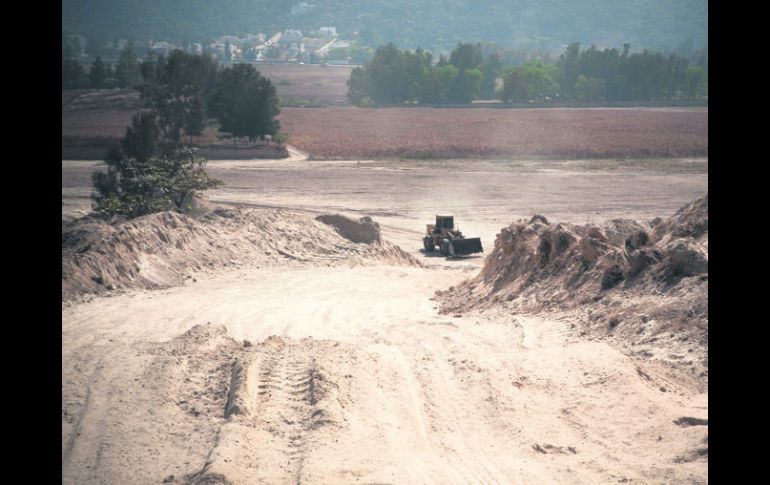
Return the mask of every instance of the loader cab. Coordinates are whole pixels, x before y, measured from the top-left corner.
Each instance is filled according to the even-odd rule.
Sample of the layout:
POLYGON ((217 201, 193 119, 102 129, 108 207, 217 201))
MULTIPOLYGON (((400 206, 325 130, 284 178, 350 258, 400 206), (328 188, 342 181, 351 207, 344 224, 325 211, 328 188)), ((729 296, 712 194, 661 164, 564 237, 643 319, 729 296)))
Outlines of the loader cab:
POLYGON ((436 223, 434 228, 434 232, 440 233, 442 229, 448 230, 452 230, 454 228, 453 223, 453 216, 448 216, 436 215, 436 223))

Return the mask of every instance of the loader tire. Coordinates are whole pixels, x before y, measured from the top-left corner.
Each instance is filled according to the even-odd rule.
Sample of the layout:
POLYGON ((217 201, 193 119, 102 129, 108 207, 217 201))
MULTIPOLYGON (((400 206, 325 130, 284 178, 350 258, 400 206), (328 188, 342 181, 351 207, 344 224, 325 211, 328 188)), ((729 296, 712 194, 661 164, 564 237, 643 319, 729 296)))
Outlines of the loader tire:
POLYGON ((434 252, 435 249, 432 238, 428 237, 423 238, 424 245, 424 249, 425 247, 426 252, 434 252))
POLYGON ((440 249, 440 253, 445 256, 449 256, 449 247, 450 243, 449 239, 442 239, 440 249))

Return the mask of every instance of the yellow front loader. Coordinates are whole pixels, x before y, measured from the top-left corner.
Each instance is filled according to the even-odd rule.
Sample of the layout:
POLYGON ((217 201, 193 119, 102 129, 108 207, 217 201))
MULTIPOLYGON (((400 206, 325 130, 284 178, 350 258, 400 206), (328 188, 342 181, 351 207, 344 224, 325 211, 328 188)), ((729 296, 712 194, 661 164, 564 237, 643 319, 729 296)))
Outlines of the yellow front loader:
POLYGON ((483 252, 480 238, 465 238, 459 228, 454 228, 454 218, 450 215, 436 215, 436 223, 427 225, 427 233, 423 240, 426 252, 434 252, 438 248, 440 254, 447 256, 458 256, 476 253, 483 252))

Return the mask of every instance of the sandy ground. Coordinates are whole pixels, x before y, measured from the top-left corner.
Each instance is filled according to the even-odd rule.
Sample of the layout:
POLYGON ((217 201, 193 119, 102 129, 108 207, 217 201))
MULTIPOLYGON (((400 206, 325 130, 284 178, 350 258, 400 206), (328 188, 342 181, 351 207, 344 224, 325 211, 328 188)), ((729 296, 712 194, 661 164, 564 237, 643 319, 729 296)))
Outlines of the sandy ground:
MULTIPOLYGON (((597 223, 616 218, 649 219, 668 216, 708 190, 708 159, 608 160, 565 161, 523 160, 340 161, 305 161, 298 150, 293 149, 290 159, 271 161, 217 160, 208 162, 207 173, 226 182, 224 188, 206 192, 212 202, 295 209, 318 213, 336 212, 356 217, 371 216, 379 222, 387 239, 410 251, 419 249, 425 225, 434 221, 436 213, 451 213, 466 235, 480 236, 485 246, 491 246, 499 229, 517 219, 543 213, 550 220, 577 223, 597 223)), ((62 161, 62 217, 80 216, 90 209, 91 173, 103 167, 103 163, 91 161, 62 161)))
MULTIPOLYGON (((553 220, 581 223, 624 217, 642 220, 669 214, 707 191, 707 160, 544 162, 540 161, 306 162, 298 155, 282 161, 211 161, 208 171, 227 185, 207 195, 214 202, 285 208, 311 213, 338 212, 358 217, 369 215, 381 224, 384 238, 424 261, 426 268, 383 265, 348 267, 241 267, 199 272, 181 286, 153 291, 139 290, 62 305, 62 483, 707 483, 708 399, 705 389, 675 379, 654 364, 625 355, 607 342, 578 337, 574 322, 486 309, 456 316, 439 314, 433 294, 477 274, 484 256, 455 260, 422 256, 420 236, 436 213, 453 213, 466 234, 481 237, 487 254, 499 229, 517 218, 539 213, 553 220)), ((87 211, 93 162, 62 161, 62 220, 87 211)))

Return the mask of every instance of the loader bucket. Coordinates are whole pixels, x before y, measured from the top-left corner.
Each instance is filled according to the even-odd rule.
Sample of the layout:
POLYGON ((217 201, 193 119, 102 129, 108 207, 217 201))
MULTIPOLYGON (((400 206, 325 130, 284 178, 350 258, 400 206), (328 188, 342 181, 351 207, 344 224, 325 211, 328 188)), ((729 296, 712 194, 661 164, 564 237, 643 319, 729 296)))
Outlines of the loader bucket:
POLYGON ((452 239, 450 242, 450 254, 457 255, 467 255, 469 254, 483 252, 483 250, 480 238, 466 238, 462 239, 452 239))

